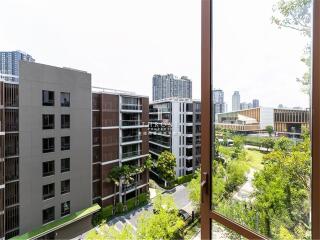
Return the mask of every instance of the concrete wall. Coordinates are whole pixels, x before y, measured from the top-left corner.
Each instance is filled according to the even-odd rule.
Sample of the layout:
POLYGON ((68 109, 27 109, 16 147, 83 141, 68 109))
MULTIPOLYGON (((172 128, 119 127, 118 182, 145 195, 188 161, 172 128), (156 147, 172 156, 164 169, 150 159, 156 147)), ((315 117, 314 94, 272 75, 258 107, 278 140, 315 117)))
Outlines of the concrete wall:
POLYGON ((55 220, 60 219, 61 203, 67 201, 71 201, 71 213, 78 211, 91 205, 92 178, 91 161, 92 154, 91 141, 91 75, 85 72, 33 63, 21 62, 20 67, 19 101, 20 159, 20 193, 20 234, 42 226, 42 210, 54 206, 55 208, 55 220), (55 114, 55 130, 42 130, 42 114, 55 114), (50 160, 55 160, 55 176, 42 177, 42 162, 50 160), (42 106, 42 90, 50 90, 55 92, 55 106, 42 106), (55 152, 47 153, 42 153, 42 138, 55 137, 55 152), (42 186, 51 183, 55 183, 55 197, 47 200, 43 200, 42 195, 42 186), (60 122, 60 114, 70 114, 71 125, 70 129, 61 129, 60 122), (60 92, 70 92, 70 107, 60 107, 60 92), (70 179, 71 184, 71 192, 61 195, 60 192, 61 180, 70 179), (60 136, 70 136, 70 140, 71 146, 70 150, 61 151, 60 136), (61 173, 61 159, 70 157, 71 172, 61 173))

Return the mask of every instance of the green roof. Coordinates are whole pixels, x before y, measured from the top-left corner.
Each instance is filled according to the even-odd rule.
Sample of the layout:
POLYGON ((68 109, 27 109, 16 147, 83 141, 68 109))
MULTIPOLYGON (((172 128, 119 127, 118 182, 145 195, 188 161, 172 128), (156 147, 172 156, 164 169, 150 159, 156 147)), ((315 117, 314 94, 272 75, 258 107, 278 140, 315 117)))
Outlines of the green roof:
POLYGON ((19 236, 12 238, 18 240, 35 239, 66 226, 83 218, 93 214, 94 213, 100 210, 102 208, 97 204, 95 204, 90 207, 71 214, 65 217, 52 222, 32 231, 29 232, 19 236))

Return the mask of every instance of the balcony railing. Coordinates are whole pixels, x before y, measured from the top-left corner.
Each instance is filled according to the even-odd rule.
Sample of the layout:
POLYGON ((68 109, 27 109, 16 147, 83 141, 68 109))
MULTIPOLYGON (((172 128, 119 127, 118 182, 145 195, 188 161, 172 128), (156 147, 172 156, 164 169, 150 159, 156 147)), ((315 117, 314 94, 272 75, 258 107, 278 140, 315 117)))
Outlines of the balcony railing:
POLYGON ((142 140, 142 136, 140 135, 136 135, 134 136, 125 136, 121 138, 123 143, 127 142, 138 141, 142 140))
POLYGON ((122 158, 125 159, 125 158, 129 158, 141 155, 141 150, 138 150, 130 152, 125 152, 122 154, 122 158))
POLYGON ((122 120, 122 126, 137 126, 142 125, 142 121, 140 120, 122 120))
POLYGON ((122 104, 122 110, 142 110, 142 105, 130 104, 122 104))

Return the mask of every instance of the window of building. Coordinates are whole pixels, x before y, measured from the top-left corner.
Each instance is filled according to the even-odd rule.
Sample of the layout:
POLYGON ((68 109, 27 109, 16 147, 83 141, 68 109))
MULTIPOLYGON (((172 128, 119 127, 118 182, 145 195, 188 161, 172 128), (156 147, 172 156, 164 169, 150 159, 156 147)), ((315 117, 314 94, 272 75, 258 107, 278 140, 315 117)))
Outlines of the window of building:
POLYGON ((70 136, 63 136, 65 137, 61 137, 61 150, 69 150, 70 148, 70 136))
POLYGON ((55 148, 55 143, 54 138, 44 138, 42 139, 43 145, 43 153, 54 152, 55 148))
POLYGON ((43 220, 43 224, 50 222, 54 220, 55 220, 55 209, 54 207, 50 207, 48 208, 43 210, 43 214, 42 212, 43 218, 42 216, 43 220))
POLYGON ((61 194, 64 194, 70 192, 70 180, 63 180, 65 181, 61 181, 61 194))
POLYGON ((42 105, 45 106, 54 106, 54 91, 43 90, 42 93, 42 105))
POLYGON ((62 107, 69 107, 70 105, 70 93, 68 92, 61 92, 60 96, 61 106, 62 107))
POLYGON ((61 217, 65 216, 69 214, 70 214, 70 201, 65 201, 67 202, 61 203, 61 217))
POLYGON ((66 172, 70 171, 70 158, 63 158, 65 159, 61 159, 61 172, 66 172))
POLYGON ((66 128, 70 128, 70 115, 68 114, 62 114, 61 117, 61 128, 65 129, 66 128))
POLYGON ((54 129, 54 115, 52 114, 44 114, 43 113, 42 118, 43 129, 54 129))
POLYGON ((44 185, 43 188, 43 200, 45 200, 51 198, 55 196, 55 188, 54 183, 52 183, 50 184, 44 185))
POLYGON ((54 161, 46 161, 48 162, 43 162, 43 177, 50 176, 50 175, 54 175, 55 171, 55 168, 54 161))

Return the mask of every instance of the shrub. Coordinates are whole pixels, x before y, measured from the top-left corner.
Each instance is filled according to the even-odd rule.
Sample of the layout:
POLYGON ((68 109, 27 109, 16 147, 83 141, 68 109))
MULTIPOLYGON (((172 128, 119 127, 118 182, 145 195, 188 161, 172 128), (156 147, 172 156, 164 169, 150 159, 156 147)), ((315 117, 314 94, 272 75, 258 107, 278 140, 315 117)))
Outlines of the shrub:
POLYGON ((123 203, 120 202, 116 204, 115 209, 115 213, 118 214, 122 213, 124 209, 123 203))
POLYGON ((112 213, 112 209, 113 209, 112 205, 105 207, 100 210, 100 211, 93 215, 92 221, 92 225, 95 226, 96 226, 102 223, 104 220, 107 221, 111 218, 113 214, 112 213))
POLYGON ((177 178, 176 180, 176 184, 179 185, 189 182, 193 179, 194 175, 195 174, 187 174, 189 175, 182 176, 177 178))

